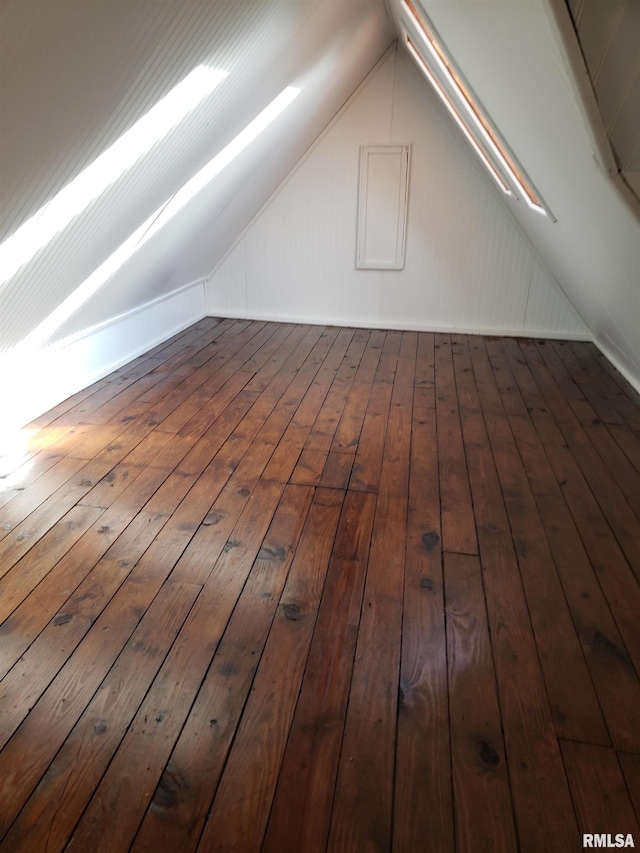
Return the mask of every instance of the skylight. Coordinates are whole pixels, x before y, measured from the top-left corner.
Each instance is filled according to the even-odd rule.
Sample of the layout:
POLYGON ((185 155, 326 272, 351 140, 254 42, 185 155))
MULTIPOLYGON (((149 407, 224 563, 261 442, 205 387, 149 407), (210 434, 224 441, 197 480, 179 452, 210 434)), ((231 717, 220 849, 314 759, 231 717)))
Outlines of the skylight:
POLYGON ((75 217, 148 152, 212 92, 226 76, 228 72, 200 65, 190 73, 115 142, 0 245, 0 285, 8 280, 75 217))
POLYGON ((80 307, 144 245, 206 186, 290 105, 300 92, 299 88, 287 87, 251 122, 226 146, 171 197, 139 226, 133 234, 125 241, 72 293, 25 338, 23 343, 27 346, 34 347, 42 346, 68 318, 72 316, 80 307))
POLYGON ((501 190, 507 195, 523 198, 531 209, 553 218, 519 165, 463 82, 423 12, 419 10, 412 0, 402 0, 406 42, 408 50, 501 190))

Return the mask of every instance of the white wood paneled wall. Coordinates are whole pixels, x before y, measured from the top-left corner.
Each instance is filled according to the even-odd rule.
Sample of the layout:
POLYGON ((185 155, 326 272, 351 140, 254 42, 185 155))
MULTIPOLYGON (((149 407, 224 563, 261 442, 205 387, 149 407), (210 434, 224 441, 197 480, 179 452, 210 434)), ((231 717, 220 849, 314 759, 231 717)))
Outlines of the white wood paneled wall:
POLYGON ((22 347, 0 354, 0 392, 4 400, 11 400, 11 407, 0 416, 0 444, 5 436, 68 397, 122 366, 205 316, 203 281, 198 281, 83 332, 64 341, 41 349, 27 349, 22 347))
POLYGON ((326 132, 248 227, 205 285, 208 314, 358 325, 589 338, 589 331, 533 251, 507 207, 424 82, 402 52, 391 52, 352 98, 326 132), (356 270, 358 171, 360 145, 410 143, 412 148, 405 266, 403 270, 356 270))
POLYGON ((69 222, 0 287, 0 352, 15 346, 58 308, 155 213, 237 136, 288 86, 300 87, 300 98, 213 179, 162 230, 162 235, 148 241, 53 332, 52 340, 62 340, 205 276, 389 46, 395 35, 381 0, 345 0, 341 2, 225 0, 174 3, 138 0, 134 3, 2 3, 0 30, 0 151, 0 242, 10 235, 137 122, 196 67, 202 64, 229 73, 216 89, 69 222))
MULTIPOLYGON (((421 0, 425 10, 457 64, 461 72, 542 195, 557 221, 551 228, 543 217, 535 216, 519 200, 506 203, 552 277, 561 284, 563 290, 588 327, 597 345, 640 391, 640 215, 629 192, 602 148, 604 129, 595 127, 596 117, 581 84, 585 71, 565 3, 555 0, 536 2, 465 0, 444 3, 439 0, 421 0), (570 35, 574 50, 567 50, 570 35)), ((390 9, 397 11, 400 0, 389 0, 390 9)))

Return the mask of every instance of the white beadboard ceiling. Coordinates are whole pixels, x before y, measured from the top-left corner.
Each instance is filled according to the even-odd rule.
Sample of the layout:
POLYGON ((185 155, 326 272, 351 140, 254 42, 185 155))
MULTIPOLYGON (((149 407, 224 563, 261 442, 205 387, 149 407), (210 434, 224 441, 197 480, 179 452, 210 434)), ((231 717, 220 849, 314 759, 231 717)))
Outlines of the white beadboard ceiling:
POLYGON ((605 130, 623 177, 640 201, 640 3, 636 0, 567 0, 587 70, 599 108, 605 130))
POLYGON ((140 0, 17 2, 0 0, 0 76, 2 80, 0 145, 2 213, 0 240, 8 236, 116 140, 194 68, 202 63, 229 73, 206 100, 43 248, 0 290, 2 349, 11 348, 26 336, 95 271, 138 227, 237 135, 288 85, 302 89, 295 103, 187 207, 51 336, 55 340, 113 317, 207 274, 216 258, 270 194, 392 42, 395 35, 381 0, 211 0, 207 2, 140 0))
POLYGON ((440 329, 492 334, 588 336, 588 330, 542 265, 504 204, 499 191, 404 51, 392 49, 336 118, 318 143, 255 219, 206 285, 207 305, 211 314, 394 328, 440 329), (358 208, 358 159, 362 138, 374 145, 397 145, 411 139, 411 183, 404 269, 355 269, 354 225, 358 208))
MULTIPOLYGON (((225 146, 288 85, 302 90, 285 112, 180 213, 53 331, 50 340, 60 340, 127 312, 210 274, 261 208, 395 39, 401 0, 13 0, 0 0, 0 241, 9 236, 198 65, 204 63, 229 72, 223 84, 59 234, 0 289, 0 349, 10 350, 51 314, 162 205, 225 146)), ((504 202, 547 269, 603 347, 640 386, 640 228, 637 209, 609 167, 600 144, 605 128, 595 126, 574 56, 581 54, 565 0, 423 0, 422 4, 469 83, 558 220, 554 225, 515 202, 504 202)))
MULTIPOLYGON (((618 174, 610 150, 606 158, 606 137, 597 108, 592 110, 581 77, 587 75, 565 0, 419 0, 460 71, 558 221, 554 224, 528 210, 522 202, 505 201, 547 268, 609 356, 640 386, 640 207, 618 174)), ((401 0, 389 0, 396 23, 400 24, 401 0)), ((611 4, 611 14, 616 14, 616 3, 611 4)))

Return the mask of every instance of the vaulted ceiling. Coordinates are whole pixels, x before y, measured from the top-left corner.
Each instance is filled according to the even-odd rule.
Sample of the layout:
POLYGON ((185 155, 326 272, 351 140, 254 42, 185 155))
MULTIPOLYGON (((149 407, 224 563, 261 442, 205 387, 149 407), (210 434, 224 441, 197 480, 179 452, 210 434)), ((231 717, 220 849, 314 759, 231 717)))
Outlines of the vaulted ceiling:
POLYGON ((591 84, 598 105, 604 128, 622 176, 640 203, 640 4, 635 0, 568 0, 572 19, 591 84))
MULTIPOLYGON (((640 386, 640 206, 620 175, 612 155, 565 0, 422 0, 421 4, 473 92, 523 166, 556 218, 555 224, 531 214, 521 203, 506 202, 539 255, 608 355, 640 386)), ((395 23, 402 27, 402 0, 390 0, 395 23)), ((610 14, 616 14, 615 4, 611 4, 610 14)), ((640 104, 634 104, 637 118, 640 104)))
POLYGON ((156 240, 150 241, 106 288, 98 288, 47 333, 54 340, 123 312, 208 273, 218 257, 300 157, 393 40, 393 30, 380 0, 212 0, 208 2, 137 0, 129 2, 9 2, 2 0, 0 61, 2 82, 2 213, 0 240, 12 234, 198 65, 224 70, 228 75, 201 104, 56 235, 3 286, 2 348, 11 347, 33 331, 157 210, 245 128, 288 85, 302 90, 275 134, 267 132, 224 170, 213 186, 206 187, 156 240))
MULTIPOLYGON (((0 285, 0 349, 9 352, 30 336, 39 344, 59 340, 131 310, 212 272, 262 205, 280 185, 400 33, 400 0, 127 0, 0 0, 0 251, 26 223, 200 64, 226 72, 225 78, 169 132, 80 211, 0 285), (283 113, 181 207, 175 207, 181 191, 237 139, 288 86, 300 90, 283 113), (157 234, 153 223, 174 204, 176 211, 157 234), (124 252, 134 234, 138 251, 124 252)), ((580 79, 580 49, 565 0, 423 0, 422 4, 470 86, 550 206, 557 223, 538 218, 518 203, 504 200, 523 234, 604 348, 629 377, 640 383, 640 238, 636 202, 618 177, 602 125, 580 79)), ((621 141, 621 120, 612 115, 603 122, 624 169, 636 169, 637 150, 621 141)), ((571 0, 578 31, 588 17, 579 0, 571 0)), ((626 101, 633 114, 633 90, 626 101)))

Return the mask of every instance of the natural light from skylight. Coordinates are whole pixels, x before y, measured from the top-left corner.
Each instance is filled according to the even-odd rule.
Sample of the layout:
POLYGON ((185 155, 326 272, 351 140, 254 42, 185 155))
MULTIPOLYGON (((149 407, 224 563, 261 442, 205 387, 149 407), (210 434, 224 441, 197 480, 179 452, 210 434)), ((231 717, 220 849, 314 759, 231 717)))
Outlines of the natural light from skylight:
POLYGON ((299 88, 287 87, 249 124, 224 148, 159 208, 123 243, 71 294, 24 339, 23 345, 32 348, 44 345, 67 319, 73 315, 80 307, 144 245, 206 186, 288 107, 300 92, 299 88))
POLYGON ((0 285, 8 280, 59 232, 148 152, 207 97, 225 78, 229 72, 201 65, 191 72, 114 143, 0 245, 0 285))
POLYGON ((436 38, 423 12, 419 10, 412 0, 402 0, 402 9, 406 20, 418 35, 422 51, 405 30, 406 43, 409 51, 496 182, 505 194, 523 198, 530 208, 552 218, 524 177, 522 170, 502 142, 475 100, 450 66, 450 59, 446 56, 443 46, 436 38))
POLYGON ((512 194, 504 181, 490 162, 459 115, 455 107, 440 84, 430 70, 416 49, 411 39, 407 36, 407 46, 414 59, 433 87, 447 109, 498 185, 507 196, 512 194))

